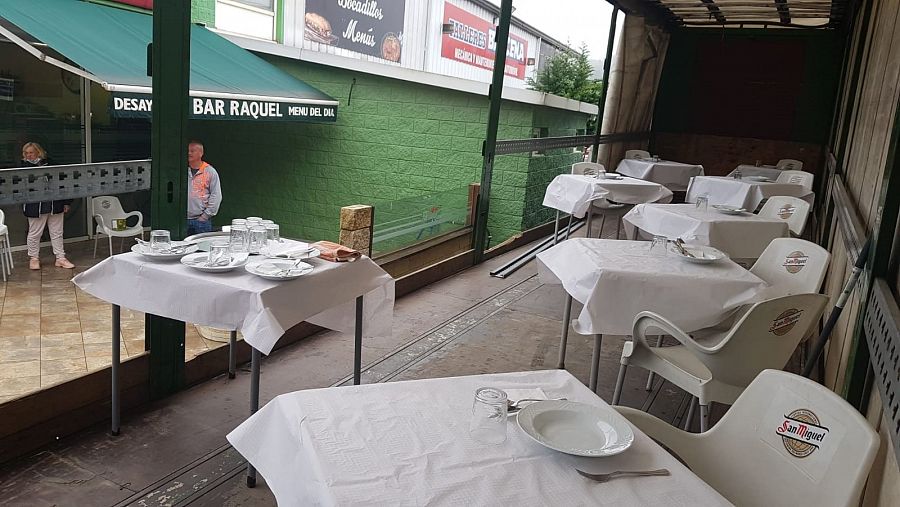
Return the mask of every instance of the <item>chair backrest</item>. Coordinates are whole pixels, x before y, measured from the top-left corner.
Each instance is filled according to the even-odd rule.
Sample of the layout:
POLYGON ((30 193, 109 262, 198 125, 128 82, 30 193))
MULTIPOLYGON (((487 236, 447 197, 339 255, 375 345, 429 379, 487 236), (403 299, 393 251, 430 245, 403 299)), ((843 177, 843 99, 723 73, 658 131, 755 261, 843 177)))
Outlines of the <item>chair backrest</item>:
POLYGON ((751 272, 760 278, 768 282, 769 286, 766 290, 767 297, 776 297, 794 294, 815 293, 819 292, 830 261, 830 253, 815 243, 795 238, 777 238, 772 240, 751 268, 751 272))
POLYGON ((762 372, 750 384, 716 425, 696 438, 697 442, 682 456, 694 472, 734 504, 743 506, 812 505, 823 507, 858 505, 860 495, 878 449, 878 436, 857 410, 830 390, 808 379, 789 373, 769 369, 762 372))
POLYGON ((776 167, 777 169, 788 170, 802 170, 803 162, 795 159, 782 159, 777 162, 776 167))
POLYGON ((104 224, 110 228, 112 224, 111 219, 124 218, 125 213, 118 198, 114 196, 98 196, 91 199, 91 212, 92 216, 100 215, 103 219, 104 224))
POLYGON ((732 327, 726 336, 712 348, 716 352, 703 355, 700 359, 708 369, 716 381, 740 388, 746 387, 762 370, 770 368, 782 369, 801 341, 817 324, 828 302, 828 297, 820 294, 796 294, 770 299, 754 304, 732 327))
POLYGON ((648 151, 644 150, 627 150, 625 153, 625 158, 630 159, 650 159, 651 155, 648 151))
POLYGON ((579 162, 572 165, 571 174, 576 175, 584 175, 587 169, 594 169, 599 172, 605 172, 605 168, 603 164, 592 162, 579 162))
POLYGON ((793 170, 783 170, 779 175, 777 179, 777 183, 785 183, 798 184, 809 190, 813 189, 814 175, 805 171, 793 170))
POLYGON ((765 203, 758 213, 758 216, 787 222, 789 228, 794 235, 801 235, 810 212, 811 205, 802 199, 796 197, 786 196, 774 196, 767 199, 765 203))
POLYGON ((0 225, 5 225, 5 214, 2 209, 1 211, 0 209, 0 225))

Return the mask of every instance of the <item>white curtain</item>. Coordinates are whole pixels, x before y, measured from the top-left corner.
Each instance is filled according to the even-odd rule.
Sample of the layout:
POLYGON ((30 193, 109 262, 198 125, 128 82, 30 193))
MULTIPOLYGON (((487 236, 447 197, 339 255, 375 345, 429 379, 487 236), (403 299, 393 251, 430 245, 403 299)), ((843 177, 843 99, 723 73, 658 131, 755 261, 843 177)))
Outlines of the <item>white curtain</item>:
MULTIPOLYGON (((633 16, 625 16, 624 26, 620 34, 611 69, 601 133, 648 132, 650 129, 657 90, 670 37, 668 33, 659 27, 648 25, 643 17, 633 16)), ((647 141, 638 141, 625 143, 601 144, 598 156, 598 162, 602 163, 611 171, 615 169, 627 149, 647 149, 647 141)))

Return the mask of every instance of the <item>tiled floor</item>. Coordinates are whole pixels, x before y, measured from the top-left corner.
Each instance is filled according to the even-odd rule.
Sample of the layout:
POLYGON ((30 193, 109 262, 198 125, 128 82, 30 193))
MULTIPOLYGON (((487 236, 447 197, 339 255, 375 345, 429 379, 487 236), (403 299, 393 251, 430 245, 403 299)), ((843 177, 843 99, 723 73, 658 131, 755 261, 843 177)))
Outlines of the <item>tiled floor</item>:
MULTIPOLYGON (((53 267, 53 256, 45 248, 41 271, 29 271, 24 251, 13 254, 15 266, 7 282, 0 282, 0 403, 28 393, 109 365, 111 361, 111 312, 110 305, 76 288, 70 280, 74 275, 89 268, 105 257, 101 252, 96 260, 92 258, 92 242, 66 244, 68 258, 77 265, 74 271, 53 267)), ((121 315, 122 354, 124 358, 144 353, 144 314, 123 308, 121 315)), ((186 325, 186 360, 191 359, 202 352, 225 344, 203 338, 192 324, 186 325)))

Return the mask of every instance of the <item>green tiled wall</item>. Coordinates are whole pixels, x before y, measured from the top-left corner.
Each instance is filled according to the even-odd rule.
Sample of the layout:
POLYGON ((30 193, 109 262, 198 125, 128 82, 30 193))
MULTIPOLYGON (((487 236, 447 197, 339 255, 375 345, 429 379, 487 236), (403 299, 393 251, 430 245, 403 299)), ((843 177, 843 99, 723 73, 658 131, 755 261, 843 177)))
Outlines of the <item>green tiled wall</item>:
MULTIPOLYGON (((284 234, 313 239, 337 239, 339 207, 352 204, 376 204, 376 224, 391 218, 388 203, 405 199, 436 207, 457 207, 466 200, 469 183, 480 181, 482 160, 481 147, 486 128, 488 101, 485 97, 372 75, 273 57, 266 57, 274 64, 341 101, 336 124, 309 124, 191 121, 191 135, 205 142, 207 160, 220 171, 224 196, 219 222, 225 223, 232 218, 259 214, 280 222, 284 234)), ((489 223, 493 245, 551 215, 539 209, 546 183, 558 172, 567 171, 572 159, 571 155, 554 153, 533 159, 527 154, 498 157, 495 165, 489 223)), ((530 137, 533 125, 550 127, 552 135, 573 134, 575 128, 582 128, 587 115, 511 102, 503 102, 499 139, 530 137)))
POLYGON ((215 0, 191 0, 191 21, 194 23, 202 23, 212 28, 215 24, 215 0))

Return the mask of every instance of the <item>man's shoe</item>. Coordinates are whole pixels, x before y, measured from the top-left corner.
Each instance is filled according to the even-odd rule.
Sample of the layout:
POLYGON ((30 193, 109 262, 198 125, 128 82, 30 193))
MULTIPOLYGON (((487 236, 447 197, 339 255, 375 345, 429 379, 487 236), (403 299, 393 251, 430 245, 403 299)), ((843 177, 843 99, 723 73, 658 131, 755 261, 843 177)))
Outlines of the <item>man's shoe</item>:
POLYGON ((65 258, 60 258, 55 261, 55 266, 58 267, 66 269, 72 269, 76 266, 75 265, 65 258))
POLYGON ((30 258, 29 265, 29 269, 34 270, 40 270, 41 268, 39 259, 35 258, 30 258))

